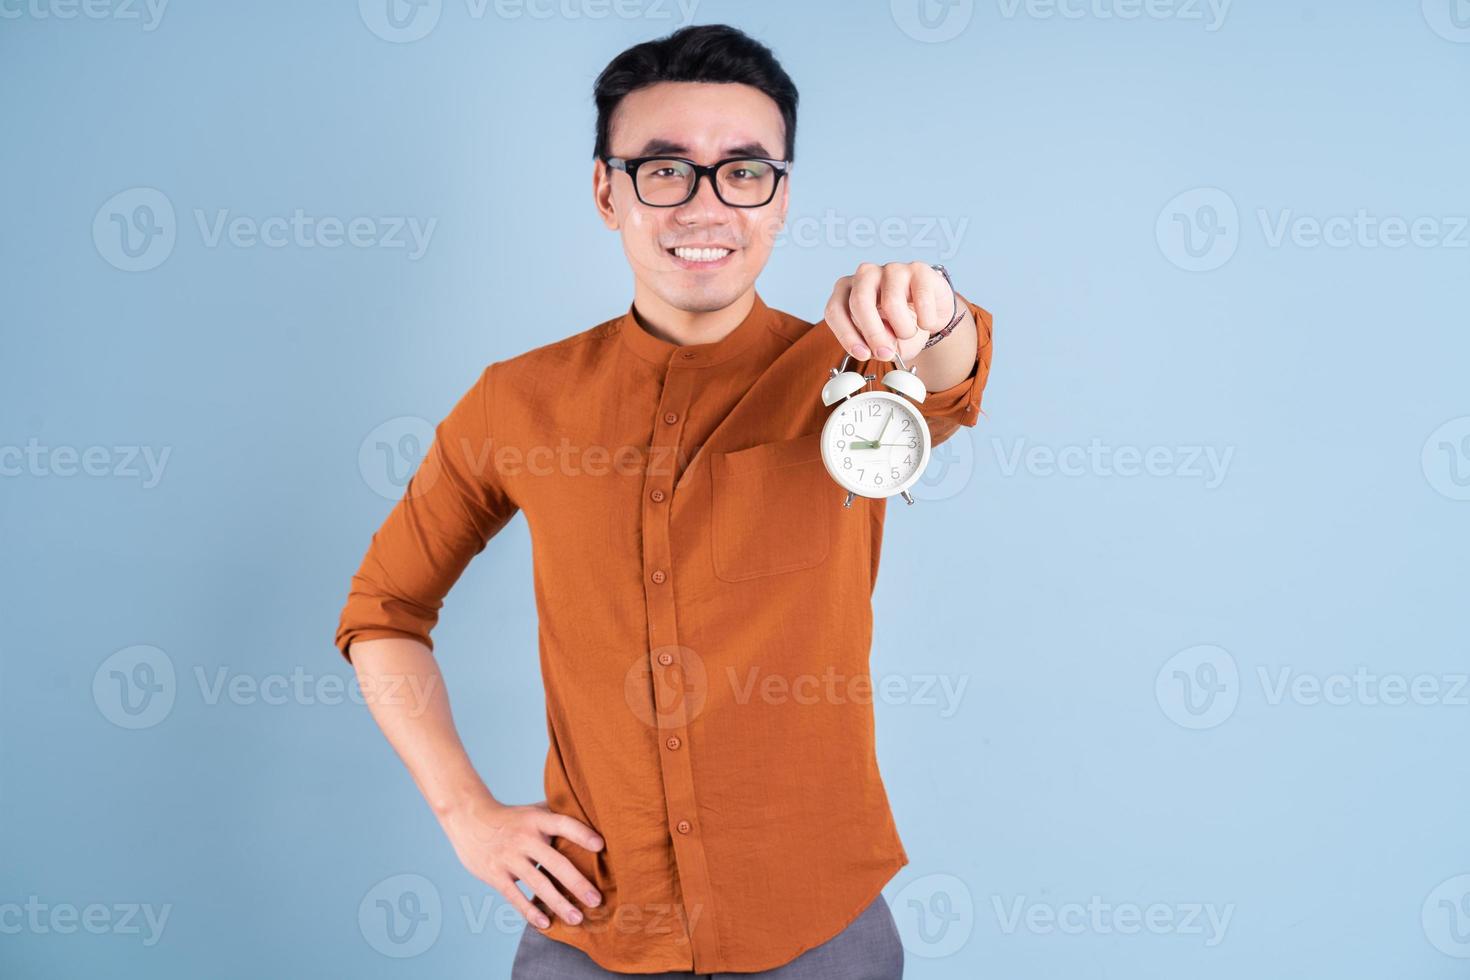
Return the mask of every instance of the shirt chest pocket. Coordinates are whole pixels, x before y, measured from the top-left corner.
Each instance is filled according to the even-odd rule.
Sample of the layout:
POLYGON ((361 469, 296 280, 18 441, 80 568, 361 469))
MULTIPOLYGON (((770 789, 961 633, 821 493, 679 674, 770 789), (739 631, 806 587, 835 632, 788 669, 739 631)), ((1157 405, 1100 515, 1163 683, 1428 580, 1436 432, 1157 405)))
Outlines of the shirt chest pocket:
POLYGON ((815 433, 712 456, 712 556, 715 573, 723 581, 736 582, 820 565, 830 553, 833 511, 841 505, 842 491, 827 473, 819 452, 819 435, 815 433))

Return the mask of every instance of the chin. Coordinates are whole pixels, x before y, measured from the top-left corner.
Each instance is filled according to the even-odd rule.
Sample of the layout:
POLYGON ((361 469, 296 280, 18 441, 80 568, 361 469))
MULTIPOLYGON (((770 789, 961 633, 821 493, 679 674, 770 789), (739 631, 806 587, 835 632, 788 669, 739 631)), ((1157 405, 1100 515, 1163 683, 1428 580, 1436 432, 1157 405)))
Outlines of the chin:
POLYGON ((686 312, 697 313, 714 312, 728 307, 744 294, 748 286, 734 281, 725 281, 693 285, 682 283, 675 285, 664 294, 663 298, 669 305, 686 312))

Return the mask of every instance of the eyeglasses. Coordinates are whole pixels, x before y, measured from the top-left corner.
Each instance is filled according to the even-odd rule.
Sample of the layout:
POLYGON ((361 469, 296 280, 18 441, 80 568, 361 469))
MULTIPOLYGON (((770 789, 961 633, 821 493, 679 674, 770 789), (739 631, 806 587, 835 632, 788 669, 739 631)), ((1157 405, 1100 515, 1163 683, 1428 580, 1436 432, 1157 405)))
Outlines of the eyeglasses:
POLYGON ((695 197, 700 177, 708 177, 718 199, 727 206, 745 208, 764 206, 772 200, 781 179, 787 172, 788 162, 759 158, 727 158, 709 166, 700 165, 689 159, 674 157, 651 157, 629 158, 607 157, 603 160, 609 167, 626 172, 633 181, 635 192, 640 202, 650 207, 676 207, 695 197))

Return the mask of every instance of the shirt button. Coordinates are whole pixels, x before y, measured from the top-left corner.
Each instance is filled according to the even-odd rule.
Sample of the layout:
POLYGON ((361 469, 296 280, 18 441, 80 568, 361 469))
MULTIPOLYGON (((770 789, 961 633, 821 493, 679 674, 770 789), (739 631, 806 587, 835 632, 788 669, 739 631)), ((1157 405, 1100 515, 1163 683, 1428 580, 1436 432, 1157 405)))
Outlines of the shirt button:
POLYGON ((653 489, 650 494, 651 499, 656 502, 662 502, 665 498, 665 494, 663 490, 659 489, 653 489))
POLYGON ((666 666, 670 665, 673 661, 673 657, 671 653, 665 651, 659 653, 657 659, 660 664, 666 666))
POLYGON ((655 570, 651 576, 652 581, 657 584, 661 584, 664 583, 667 577, 663 570, 655 570))
POLYGON ((667 739, 666 743, 669 749, 673 750, 677 750, 682 743, 678 736, 671 736, 667 739))
POLYGON ((679 833, 688 835, 687 834, 691 832, 692 826, 688 820, 682 820, 675 826, 679 833))
POLYGON ((696 356, 694 352, 682 352, 681 356, 685 359, 692 359, 696 356))
POLYGON ((676 423, 679 417, 677 413, 669 410, 663 417, 666 423, 671 424, 676 423))

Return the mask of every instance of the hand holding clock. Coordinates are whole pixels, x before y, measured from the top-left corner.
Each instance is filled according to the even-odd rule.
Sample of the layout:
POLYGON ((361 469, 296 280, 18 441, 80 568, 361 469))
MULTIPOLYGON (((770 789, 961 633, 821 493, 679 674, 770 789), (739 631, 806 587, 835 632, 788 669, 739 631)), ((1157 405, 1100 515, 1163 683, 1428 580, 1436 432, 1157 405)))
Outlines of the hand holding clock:
POLYGON ((830 476, 848 492, 842 506, 849 507, 856 495, 878 499, 899 494, 909 505, 915 502, 907 488, 920 478, 931 454, 929 424, 919 408, 928 392, 952 387, 963 380, 966 368, 973 374, 978 340, 968 302, 962 307, 943 267, 914 263, 861 264, 853 275, 838 279, 825 310, 825 321, 846 352, 840 364, 832 368, 821 392, 822 403, 833 408, 820 434, 821 459, 830 476), (865 365, 847 366, 852 359, 898 362, 881 375, 880 384, 890 390, 864 391, 865 384, 874 378, 865 365), (901 414, 912 431, 909 442, 884 442, 894 414, 901 414), (857 439, 857 426, 881 412, 881 405, 889 411, 875 439, 857 439), (913 358, 958 330, 961 339, 911 364, 913 358), (873 451, 888 448, 886 453, 870 455, 873 451))
POLYGON ((956 300, 955 294, 943 275, 926 262, 889 262, 881 266, 867 262, 860 264, 853 275, 839 278, 825 308, 825 321, 846 351, 859 360, 875 356, 881 360, 892 360, 895 349, 906 362, 921 350, 930 333, 942 329, 951 318, 956 300))

